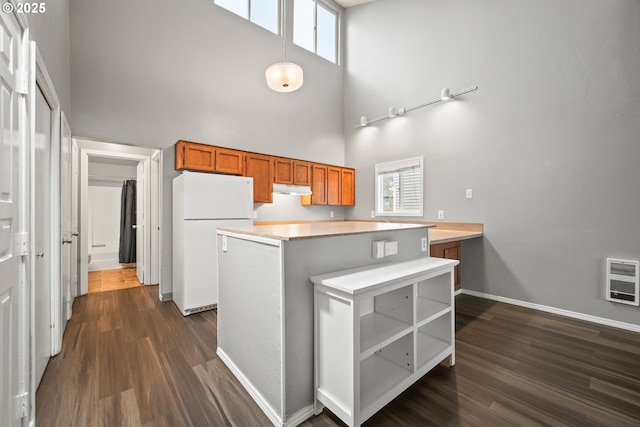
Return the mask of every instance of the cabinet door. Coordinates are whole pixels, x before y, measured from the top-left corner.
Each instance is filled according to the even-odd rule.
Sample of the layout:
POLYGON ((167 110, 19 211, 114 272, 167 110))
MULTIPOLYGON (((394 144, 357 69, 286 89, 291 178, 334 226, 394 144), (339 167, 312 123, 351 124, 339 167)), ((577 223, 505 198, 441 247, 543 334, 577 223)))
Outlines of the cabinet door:
POLYGON ((341 169, 339 168, 329 166, 327 169, 327 204, 332 205, 341 205, 341 192, 342 188, 341 183, 341 169))
POLYGON ((175 170, 187 170, 209 172, 215 172, 215 147, 202 144, 193 143, 185 141, 178 141, 175 146, 175 170))
POLYGON ((273 179, 273 162, 271 156, 249 153, 246 154, 246 172, 245 176, 253 177, 254 183, 254 203, 272 203, 273 179))
POLYGON ((293 183, 296 185, 302 185, 311 186, 311 164, 308 162, 293 160, 293 183))
POLYGON ((216 148, 215 172, 237 175, 244 175, 244 157, 245 153, 243 151, 221 148, 216 148))
POLYGON ((275 183, 286 184, 294 184, 294 161, 290 159, 280 158, 276 157, 274 160, 274 179, 275 183))
MULTIPOLYGON (((455 242, 451 242, 456 244, 456 246, 447 247, 444 251, 444 258, 456 260, 460 261, 461 258, 460 243, 459 241, 455 242)), ((456 290, 460 289, 461 285, 460 278, 460 263, 454 267, 454 289, 456 290)))
MULTIPOLYGON (((452 241, 454 242, 449 242, 431 245, 430 248, 430 256, 434 257, 450 259, 461 261, 460 241, 452 241)), ((460 289, 461 285, 460 278, 460 269, 461 263, 460 263, 454 267, 454 289, 456 290, 460 289)))
POLYGON ((328 169, 326 165, 312 164, 312 189, 311 204, 327 204, 327 175, 328 169))
POLYGON ((341 194, 341 204, 344 206, 355 206, 355 170, 343 168, 341 172, 341 185, 342 189, 341 194))

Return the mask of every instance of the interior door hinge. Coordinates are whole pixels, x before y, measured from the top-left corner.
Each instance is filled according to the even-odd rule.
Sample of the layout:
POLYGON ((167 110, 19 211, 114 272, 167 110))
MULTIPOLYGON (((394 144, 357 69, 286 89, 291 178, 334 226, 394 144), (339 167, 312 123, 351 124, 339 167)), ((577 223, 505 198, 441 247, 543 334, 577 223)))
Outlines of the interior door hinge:
POLYGON ((29 251, 29 233, 15 233, 14 236, 14 254, 17 256, 24 256, 28 255, 29 251))
POLYGON ((20 69, 16 70, 16 82, 15 91, 23 95, 29 94, 28 93, 29 84, 28 79, 28 73, 20 69))
POLYGON ((14 400, 15 404, 15 418, 20 419, 28 416, 29 396, 28 391, 23 393, 15 396, 14 400))

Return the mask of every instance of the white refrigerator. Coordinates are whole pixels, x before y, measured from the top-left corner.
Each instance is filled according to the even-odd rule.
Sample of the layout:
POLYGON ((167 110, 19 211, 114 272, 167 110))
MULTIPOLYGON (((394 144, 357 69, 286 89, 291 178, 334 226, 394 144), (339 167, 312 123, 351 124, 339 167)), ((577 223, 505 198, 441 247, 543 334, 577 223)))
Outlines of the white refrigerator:
POLYGON ((253 178, 185 171, 173 180, 173 301, 185 316, 194 313, 215 308, 218 301, 217 270, 217 245, 216 228, 221 227, 248 226, 253 224, 253 178))

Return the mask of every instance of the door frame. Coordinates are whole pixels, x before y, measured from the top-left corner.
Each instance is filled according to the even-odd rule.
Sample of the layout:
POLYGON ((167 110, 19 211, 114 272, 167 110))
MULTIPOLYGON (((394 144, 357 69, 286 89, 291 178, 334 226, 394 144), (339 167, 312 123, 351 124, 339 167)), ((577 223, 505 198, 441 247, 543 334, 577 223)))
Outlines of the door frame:
MULTIPOLYGON (((35 158, 35 119, 34 115, 37 91, 40 90, 45 100, 51 108, 51 124, 50 177, 49 190, 51 195, 49 204, 50 214, 49 248, 50 260, 48 273, 51 287, 51 356, 58 354, 61 349, 63 331, 59 330, 63 327, 60 321, 62 315, 60 255, 59 246, 61 242, 60 227, 60 199, 55 196, 60 194, 60 116, 61 110, 60 103, 51 78, 38 48, 35 42, 30 42, 30 53, 34 65, 35 75, 30 80, 30 101, 32 116, 30 127, 31 155, 31 164, 35 166, 31 168, 31 205, 30 216, 31 230, 35 231, 36 212, 35 187, 36 183, 35 158)), ((31 262, 32 299, 35 303, 35 262, 31 262)), ((35 236, 31 240, 31 253, 35 255, 35 236)), ((35 338, 35 321, 31 330, 35 338)), ((35 373, 35 357, 33 369, 35 373)))
MULTIPOLYGON (((123 145, 73 137, 72 141, 76 141, 80 150, 79 199, 79 264, 78 295, 84 295, 88 293, 88 187, 88 169, 89 157, 101 157, 121 159, 136 160, 145 162, 145 182, 144 186, 146 210, 144 233, 145 254, 144 267, 145 285, 158 283, 158 281, 151 281, 152 278, 159 278, 159 260, 151 261, 151 257, 159 257, 159 239, 153 239, 152 246, 151 220, 151 212, 160 210, 159 198, 162 191, 162 175, 161 170, 157 177, 158 181, 154 187, 160 190, 155 196, 152 192, 151 177, 152 165, 159 152, 160 160, 162 156, 162 150, 158 149, 123 145)), ((161 228, 161 218, 156 227, 161 228)))
MULTIPOLYGON (((73 262, 73 223, 72 200, 73 193, 72 188, 73 173, 72 166, 73 151, 71 139, 71 130, 64 111, 60 111, 60 156, 59 160, 60 168, 60 216, 61 240, 59 246, 61 253, 60 276, 61 299, 59 323, 66 326, 66 322, 71 318, 71 309, 75 296, 73 289, 73 271, 74 267, 73 262), (67 175, 68 206, 67 206, 69 218, 69 236, 62 235, 62 230, 63 226, 62 221, 63 216, 62 195, 65 190, 62 186, 62 175, 63 167, 68 168, 67 175), (68 247, 69 255, 69 278, 69 290, 68 288, 69 295, 65 295, 66 291, 64 283, 64 274, 62 262, 62 251, 66 248, 61 241, 67 237, 71 242, 68 247), (63 160, 63 148, 65 143, 65 139, 68 139, 68 161, 63 160), (69 299, 69 305, 65 304, 67 296, 69 299)), ((65 328, 60 328, 60 340, 61 342, 65 328)))

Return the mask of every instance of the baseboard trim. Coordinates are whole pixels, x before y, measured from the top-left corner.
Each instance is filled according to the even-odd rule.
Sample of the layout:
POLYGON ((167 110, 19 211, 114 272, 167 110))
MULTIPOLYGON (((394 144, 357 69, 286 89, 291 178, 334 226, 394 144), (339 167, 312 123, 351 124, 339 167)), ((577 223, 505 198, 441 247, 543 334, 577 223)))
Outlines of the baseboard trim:
POLYGON ((249 380, 222 349, 219 346, 216 353, 247 391, 254 400, 275 426, 282 427, 283 423, 280 417, 253 385, 249 380))
POLYGON ((284 423, 281 418, 249 380, 222 349, 217 347, 217 354, 247 391, 269 419, 276 427, 295 427, 314 415, 314 406, 310 405, 305 407, 291 415, 284 423))
POLYGON ((640 333, 640 325, 632 324, 586 314, 558 308, 504 297, 465 289, 461 289, 461 293, 473 296, 505 303, 546 312, 572 318, 591 322, 603 325, 640 333))
POLYGON ((315 415, 314 410, 313 404, 308 406, 304 407, 295 413, 290 416, 284 423, 284 427, 295 427, 301 424, 309 418, 315 415))

